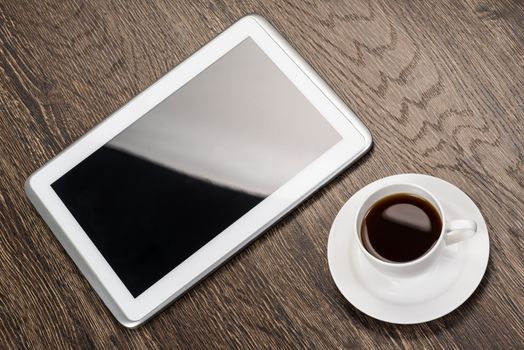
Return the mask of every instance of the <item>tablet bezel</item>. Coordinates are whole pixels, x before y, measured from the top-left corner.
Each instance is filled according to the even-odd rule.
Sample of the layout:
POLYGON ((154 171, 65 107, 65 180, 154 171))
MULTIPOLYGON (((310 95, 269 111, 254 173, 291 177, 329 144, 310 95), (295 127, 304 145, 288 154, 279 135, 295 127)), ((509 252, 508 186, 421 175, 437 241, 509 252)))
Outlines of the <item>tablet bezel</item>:
POLYGON ((80 269, 114 315, 125 326, 134 327, 142 323, 171 302, 254 239, 304 199, 367 151, 371 145, 371 134, 336 95, 309 66, 263 18, 252 15, 242 18, 160 79, 99 124, 30 176, 26 183, 26 190, 30 199, 80 269), (259 204, 136 298, 134 298, 51 187, 52 183, 170 95, 249 36, 318 110, 340 135, 342 139, 259 204))

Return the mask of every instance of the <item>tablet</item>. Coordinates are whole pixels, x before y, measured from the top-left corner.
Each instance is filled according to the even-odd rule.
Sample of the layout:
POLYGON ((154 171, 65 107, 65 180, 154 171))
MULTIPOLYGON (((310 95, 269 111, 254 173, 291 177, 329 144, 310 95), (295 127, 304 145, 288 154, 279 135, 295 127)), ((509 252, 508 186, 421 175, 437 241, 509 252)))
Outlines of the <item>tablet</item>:
POLYGON ((126 327, 134 327, 147 320, 244 247, 285 214, 367 151, 371 144, 370 134, 357 118, 268 23, 258 16, 247 16, 237 22, 102 122, 34 173, 25 183, 28 196, 79 268, 116 318, 126 327))

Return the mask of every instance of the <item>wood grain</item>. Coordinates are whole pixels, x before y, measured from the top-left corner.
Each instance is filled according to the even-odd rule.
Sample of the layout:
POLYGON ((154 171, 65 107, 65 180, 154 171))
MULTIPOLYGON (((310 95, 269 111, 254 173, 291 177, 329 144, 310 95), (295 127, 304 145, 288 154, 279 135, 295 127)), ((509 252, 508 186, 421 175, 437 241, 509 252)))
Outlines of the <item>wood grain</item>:
POLYGON ((513 349, 524 348, 524 63, 524 4, 519 1, 504 0, 426 1, 224 1, 54 1, 2 0, 0 6, 0 345, 7 348, 294 348, 513 349), (256 12, 269 20, 370 128, 376 142, 372 151, 223 267, 143 327, 132 331, 117 324, 23 194, 23 182, 30 173, 242 16, 256 12), (426 173, 446 179, 465 190, 481 208, 490 229, 491 255, 487 273, 476 293, 456 311, 440 319, 416 326, 397 326, 376 321, 353 308, 338 292, 327 269, 326 246, 329 228, 339 208, 356 190, 381 177, 406 172, 426 173))

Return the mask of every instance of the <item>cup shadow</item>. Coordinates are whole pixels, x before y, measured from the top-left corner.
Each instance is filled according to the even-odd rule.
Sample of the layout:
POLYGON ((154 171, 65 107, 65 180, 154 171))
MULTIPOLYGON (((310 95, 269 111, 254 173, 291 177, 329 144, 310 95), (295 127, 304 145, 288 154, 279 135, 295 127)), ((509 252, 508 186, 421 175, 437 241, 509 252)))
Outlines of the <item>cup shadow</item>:
POLYGON ((366 330, 378 336, 385 335, 394 339, 406 339, 410 340, 417 339, 421 336, 425 338, 425 333, 429 331, 433 334, 439 335, 443 329, 452 328, 463 323, 466 320, 475 312, 475 306, 479 304, 491 279, 491 255, 488 261, 488 266, 482 280, 477 288, 469 298, 461 305, 456 309, 444 316, 428 322, 412 325, 405 325, 389 323, 372 318, 359 310, 346 301, 345 306, 346 311, 355 316, 366 330))

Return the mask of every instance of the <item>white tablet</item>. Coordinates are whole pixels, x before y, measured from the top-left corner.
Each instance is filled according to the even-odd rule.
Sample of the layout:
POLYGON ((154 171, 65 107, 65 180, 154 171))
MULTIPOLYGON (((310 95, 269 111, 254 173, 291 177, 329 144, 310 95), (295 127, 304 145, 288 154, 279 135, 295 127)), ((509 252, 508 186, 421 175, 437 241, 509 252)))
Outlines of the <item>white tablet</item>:
POLYGON ((27 181, 26 190, 30 199, 85 276, 117 319, 128 328, 142 323, 175 299, 254 239, 285 214, 367 151, 371 144, 370 134, 356 117, 270 25, 259 16, 249 16, 241 19, 38 170, 27 181))

